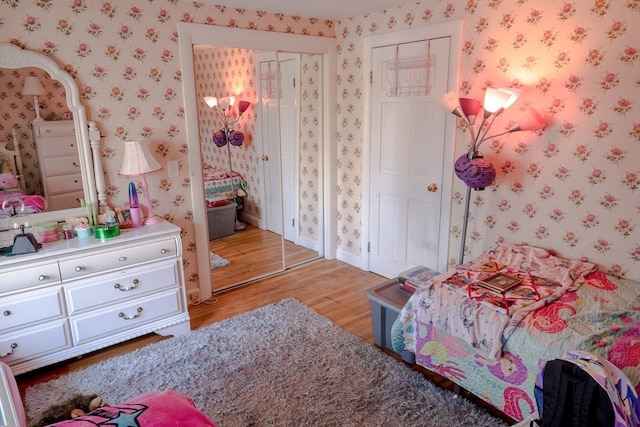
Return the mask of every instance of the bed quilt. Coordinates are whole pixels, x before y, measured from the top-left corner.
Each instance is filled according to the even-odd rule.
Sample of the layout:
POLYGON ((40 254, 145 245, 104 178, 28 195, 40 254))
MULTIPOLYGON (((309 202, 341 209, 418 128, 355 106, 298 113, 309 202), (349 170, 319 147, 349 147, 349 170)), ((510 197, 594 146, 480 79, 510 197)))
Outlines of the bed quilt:
MULTIPOLYGON (((392 340, 395 351, 407 350, 414 353, 418 364, 451 380, 499 409, 516 420, 521 420, 535 410, 534 386, 537 373, 547 360, 559 357, 570 350, 583 350, 605 357, 622 370, 640 393, 640 282, 615 278, 601 273, 585 271, 575 263, 566 276, 571 284, 539 306, 533 304, 517 322, 511 325, 501 346, 499 357, 493 358, 475 343, 452 333, 448 325, 431 321, 422 315, 426 308, 424 294, 429 293, 433 284, 439 283, 447 292, 460 294, 460 286, 442 284, 447 278, 464 276, 469 269, 475 275, 488 262, 497 262, 504 247, 487 252, 472 262, 437 277, 430 283, 418 289, 402 310, 392 329, 392 340)), ((536 264, 519 263, 510 267, 526 271, 535 271, 536 264)), ((544 278, 547 272, 539 275, 544 278)))
POLYGON ((210 166, 205 166, 203 169, 203 174, 205 195, 207 200, 228 199, 233 199, 232 193, 233 189, 242 189, 246 191, 247 187, 247 183, 244 179, 242 175, 236 172, 233 173, 233 187, 228 171, 216 169, 210 166))

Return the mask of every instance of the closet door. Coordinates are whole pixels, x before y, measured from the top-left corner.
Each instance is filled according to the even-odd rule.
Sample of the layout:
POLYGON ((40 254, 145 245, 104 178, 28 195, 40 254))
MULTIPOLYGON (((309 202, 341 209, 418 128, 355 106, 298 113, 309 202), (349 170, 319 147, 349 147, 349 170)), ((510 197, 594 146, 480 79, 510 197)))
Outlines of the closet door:
POLYGON ((442 230, 441 219, 443 172, 445 155, 446 113, 436 102, 448 89, 449 39, 443 38, 418 40, 375 47, 371 51, 370 128, 371 141, 370 160, 370 240, 369 269, 386 277, 394 277, 403 270, 420 264, 437 270, 440 243, 449 230, 442 230))

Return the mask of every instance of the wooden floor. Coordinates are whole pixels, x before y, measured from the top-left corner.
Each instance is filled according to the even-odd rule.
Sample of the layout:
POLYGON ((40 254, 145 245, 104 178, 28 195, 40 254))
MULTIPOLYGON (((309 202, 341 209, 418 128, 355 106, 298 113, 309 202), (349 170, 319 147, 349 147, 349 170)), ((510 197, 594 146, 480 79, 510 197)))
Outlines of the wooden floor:
MULTIPOLYGON (((215 322, 288 298, 294 298, 330 319, 347 331, 373 345, 373 332, 369 301, 365 295, 365 291, 375 285, 382 283, 387 280, 375 274, 363 271, 339 261, 325 259, 309 263, 276 276, 271 277, 215 295, 209 300, 189 307, 192 329, 197 329, 215 322)), ((135 349, 165 338, 151 334, 146 336, 55 365, 20 375, 17 378, 21 394, 30 385, 58 377, 72 371, 85 368, 101 360, 129 352, 135 349)), ((415 367, 437 384, 444 388, 453 389, 453 383, 415 367)), ((501 416, 496 410, 486 408, 495 415, 501 416)), ((481 406, 486 407, 482 402, 476 402, 481 406)), ((391 351, 386 351, 390 355, 395 356, 391 351)))

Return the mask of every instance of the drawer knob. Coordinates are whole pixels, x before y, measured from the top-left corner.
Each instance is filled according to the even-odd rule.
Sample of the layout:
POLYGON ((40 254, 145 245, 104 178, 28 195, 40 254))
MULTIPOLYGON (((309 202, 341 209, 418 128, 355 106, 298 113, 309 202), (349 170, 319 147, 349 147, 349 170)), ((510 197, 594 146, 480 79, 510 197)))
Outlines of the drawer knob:
POLYGON ((47 278, 48 277, 44 275, 40 275, 38 278, 39 281, 45 281, 47 278))
POLYGON ((167 249, 161 249, 161 254, 166 254, 168 252, 167 249))
POLYGON ((84 267, 80 266, 76 266, 75 269, 76 272, 80 272, 84 270, 84 267))
POLYGON ((137 313, 132 315, 127 315, 123 312, 121 312, 119 313, 119 317, 123 318, 125 320, 131 320, 139 317, 141 314, 143 310, 142 306, 137 308, 137 313))
POLYGON ((9 310, 5 310, 3 313, 4 316, 9 316, 13 313, 9 310))
POLYGON ((17 347, 18 347, 18 344, 16 343, 12 343, 10 346, 11 350, 10 352, 2 354, 0 354, 0 358, 3 358, 12 355, 17 347))
POLYGON ((120 256, 118 260, 122 262, 126 261, 127 259, 128 258, 124 256, 120 256))
POLYGON ((123 286, 118 283, 115 284, 114 287, 119 290, 122 291, 128 291, 136 289, 138 287, 139 281, 138 279, 134 279, 133 282, 133 286, 127 287, 123 286))

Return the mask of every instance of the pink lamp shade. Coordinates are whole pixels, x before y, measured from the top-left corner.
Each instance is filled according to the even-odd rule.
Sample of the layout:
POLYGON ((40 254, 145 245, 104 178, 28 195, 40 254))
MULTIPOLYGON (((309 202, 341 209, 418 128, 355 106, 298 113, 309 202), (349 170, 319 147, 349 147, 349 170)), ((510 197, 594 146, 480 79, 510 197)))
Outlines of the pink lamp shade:
POLYGON ((241 116, 251 105, 252 104, 248 101, 245 101, 241 100, 238 104, 238 110, 241 116))
POLYGON ((460 106, 464 114, 471 123, 473 123, 481 107, 481 103, 478 100, 470 98, 460 98, 459 100, 460 106))
POLYGON ((536 130, 544 128, 546 124, 543 118, 538 111, 533 108, 529 108, 528 113, 520 119, 511 131, 529 131, 536 130))
POLYGON ((125 141, 124 159, 120 170, 119 175, 131 177, 144 175, 162 170, 162 166, 157 162, 150 152, 145 141, 134 140, 136 141, 125 141))

